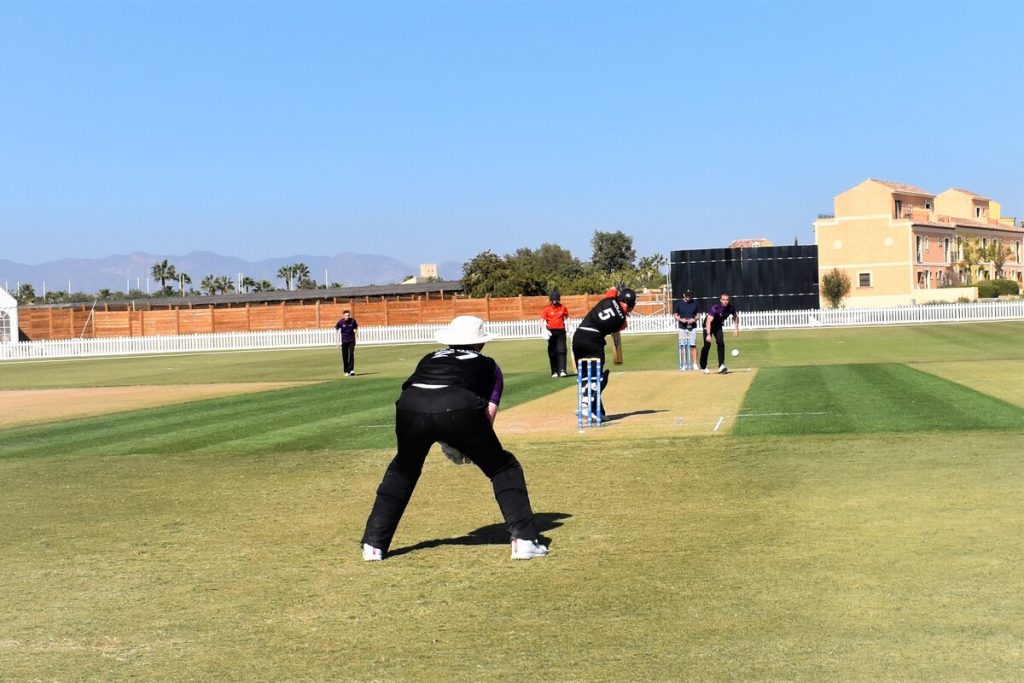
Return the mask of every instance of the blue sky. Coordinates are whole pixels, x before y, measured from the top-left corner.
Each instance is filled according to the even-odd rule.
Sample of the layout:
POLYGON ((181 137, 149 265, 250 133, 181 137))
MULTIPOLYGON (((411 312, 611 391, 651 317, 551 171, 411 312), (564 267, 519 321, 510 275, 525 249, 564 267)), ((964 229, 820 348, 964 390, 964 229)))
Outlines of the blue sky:
POLYGON ((488 248, 500 254, 553 241, 588 259, 593 230, 624 230, 641 254, 724 245, 735 238, 765 236, 780 244, 810 243, 816 213, 831 211, 833 196, 869 177, 914 184, 934 192, 962 186, 1003 202, 1004 214, 1024 215, 1024 3, 958 2, 556 2, 153 2, 43 3, 0 2, 0 258, 26 263, 140 251, 169 255, 205 249, 248 259, 348 251, 391 255, 410 263, 464 260, 488 248))

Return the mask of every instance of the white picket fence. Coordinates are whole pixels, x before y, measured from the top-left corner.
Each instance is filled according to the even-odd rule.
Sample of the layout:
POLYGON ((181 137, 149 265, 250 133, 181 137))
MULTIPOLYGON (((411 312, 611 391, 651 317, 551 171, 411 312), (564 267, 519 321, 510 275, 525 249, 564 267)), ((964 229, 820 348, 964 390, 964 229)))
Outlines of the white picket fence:
MULTIPOLYGON (((88 339, 0 343, 0 360, 21 360, 166 354, 198 352, 260 350, 330 347, 336 344, 336 331, 331 328, 301 330, 88 339)), ((741 328, 745 330, 795 329, 821 327, 869 326, 990 321, 1024 320, 1024 300, 883 308, 755 312, 741 313, 741 328)), ((390 345, 432 343, 440 324, 359 328, 359 345, 390 345)), ((519 339, 540 338, 539 320, 486 323, 486 329, 500 339, 519 339)), ((670 315, 634 315, 625 334, 651 334, 672 332, 678 328, 670 315)), ((580 320, 569 320, 569 331, 573 331, 580 320)))

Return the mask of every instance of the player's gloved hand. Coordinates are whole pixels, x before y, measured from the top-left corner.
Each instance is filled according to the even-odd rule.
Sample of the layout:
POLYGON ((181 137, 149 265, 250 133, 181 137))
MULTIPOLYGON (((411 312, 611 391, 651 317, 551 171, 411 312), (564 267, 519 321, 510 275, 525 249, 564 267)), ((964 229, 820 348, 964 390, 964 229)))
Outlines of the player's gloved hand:
POLYGON ((458 465, 464 464, 469 461, 461 452, 444 442, 440 442, 439 444, 444 455, 455 464, 458 465))
POLYGON ((549 340, 551 336, 551 331, 545 328, 546 329, 543 329, 541 335, 544 340, 549 340))

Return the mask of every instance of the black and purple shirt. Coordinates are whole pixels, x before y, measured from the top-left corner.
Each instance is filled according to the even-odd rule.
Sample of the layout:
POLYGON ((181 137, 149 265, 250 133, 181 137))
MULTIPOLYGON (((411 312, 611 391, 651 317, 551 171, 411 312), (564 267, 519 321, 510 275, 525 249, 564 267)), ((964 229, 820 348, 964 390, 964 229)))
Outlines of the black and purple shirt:
POLYGON ((454 347, 450 347, 428 354, 420 360, 414 372, 402 385, 403 391, 413 385, 432 388, 459 387, 469 390, 487 402, 499 405, 503 391, 503 374, 496 362, 478 351, 454 347))
POLYGON ((358 327, 358 324, 354 318, 343 318, 338 320, 334 328, 339 331, 342 343, 349 343, 355 341, 355 331, 358 327))
POLYGON ((731 316, 735 317, 737 314, 731 303, 725 306, 718 302, 711 306, 708 312, 708 316, 711 321, 711 331, 713 332, 722 328, 726 320, 731 316))

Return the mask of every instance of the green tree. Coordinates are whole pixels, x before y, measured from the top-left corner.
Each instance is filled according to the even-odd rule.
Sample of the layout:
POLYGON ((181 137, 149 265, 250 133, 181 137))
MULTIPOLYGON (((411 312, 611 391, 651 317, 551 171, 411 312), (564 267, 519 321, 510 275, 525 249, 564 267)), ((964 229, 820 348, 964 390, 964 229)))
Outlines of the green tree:
POLYGON ((666 284, 667 278, 663 271, 669 262, 663 254, 656 253, 653 255, 640 258, 636 268, 636 277, 633 285, 633 289, 652 288, 650 289, 659 288, 666 284))
POLYGON ((151 269, 151 276, 160 283, 161 290, 166 293, 170 293, 170 289, 166 284, 167 281, 176 279, 177 275, 175 267, 169 263, 167 259, 154 263, 151 269))
POLYGON ((1006 262, 1013 252, 1009 246, 1003 246, 1001 242, 997 240, 993 240, 989 244, 983 259, 992 263, 995 271, 995 278, 1000 278, 1004 277, 1003 268, 1006 262))
POLYGON ((207 295, 213 295, 217 293, 218 286, 217 277, 212 274, 209 274, 200 281, 200 290, 207 295))
POLYGON ((592 265, 599 270, 606 273, 621 270, 629 270, 633 268, 636 256, 632 238, 621 231, 611 232, 595 231, 591 240, 592 252, 592 265))
POLYGON ((986 255, 979 238, 968 239, 970 238, 957 237, 958 253, 959 253, 958 268, 967 271, 968 277, 968 284, 973 284, 977 275, 978 267, 985 259, 986 255))
POLYGON ((267 292, 274 291, 274 287, 272 283, 268 280, 263 279, 257 282, 253 287, 253 292, 267 292))
POLYGON ((244 276, 241 280, 241 285, 247 294, 249 292, 256 287, 257 283, 252 277, 248 276, 244 276))
POLYGON ((532 295, 545 293, 545 282, 538 277, 527 261, 520 257, 501 257, 488 250, 479 254, 464 265, 464 271, 462 280, 464 291, 471 297, 493 296, 498 297, 517 296, 521 294, 532 295))
POLYGON ((97 293, 97 298, 104 301, 108 300, 112 298, 112 293, 110 289, 106 288, 101 288, 97 293))
POLYGON ((298 262, 292 265, 292 269, 293 279, 297 284, 310 279, 311 274, 308 265, 302 262, 298 262))
POLYGON ((35 303, 36 295, 33 285, 26 283, 21 283, 13 296, 20 304, 25 305, 35 303))
POLYGON ((821 296, 824 297, 831 308, 839 308, 844 298, 849 295, 852 286, 850 278, 845 272, 833 267, 832 270, 824 274, 821 279, 820 288, 821 296))
POLYGON ((192 281, 191 277, 187 273, 181 272, 177 272, 177 278, 179 289, 179 294, 184 297, 185 291, 185 285, 190 285, 192 281))
POLYGON ((277 277, 285 281, 285 290, 291 291, 291 284, 295 274, 293 265, 286 265, 279 268, 277 272, 277 277))

